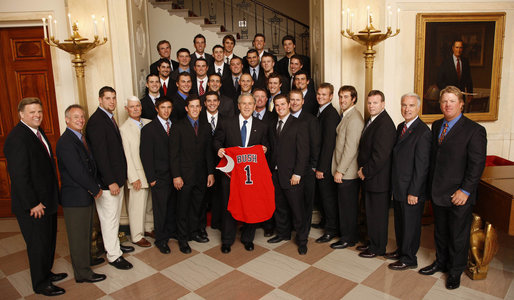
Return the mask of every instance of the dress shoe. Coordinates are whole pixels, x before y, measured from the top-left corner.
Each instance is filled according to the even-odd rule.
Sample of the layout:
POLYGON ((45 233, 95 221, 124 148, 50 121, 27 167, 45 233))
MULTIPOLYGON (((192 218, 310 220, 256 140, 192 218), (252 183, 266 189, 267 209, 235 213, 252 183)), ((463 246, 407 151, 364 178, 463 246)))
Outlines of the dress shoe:
POLYGON ((267 228, 269 229, 264 229, 264 237, 271 237, 273 235, 274 231, 272 228, 267 228))
POLYGON ((120 248, 123 253, 129 253, 134 251, 135 250, 134 247, 130 246, 125 246, 120 244, 120 248))
POLYGON ((460 275, 449 275, 446 281, 446 288, 450 290, 459 288, 460 284, 460 275))
POLYGON ((199 243, 205 243, 209 242, 209 239, 205 237, 203 237, 199 235, 196 235, 192 237, 192 240, 199 243))
POLYGON ((276 236, 272 238, 267 240, 268 243, 278 243, 285 240, 290 240, 290 238, 286 238, 288 239, 282 237, 278 235, 276 235, 276 236))
POLYGON ((40 288, 36 289, 35 293, 37 294, 41 294, 47 296, 56 296, 61 295, 65 293, 65 290, 59 287, 52 284, 48 284, 50 285, 40 288))
POLYGON ((306 255, 307 251, 308 250, 306 245, 300 245, 298 248, 298 253, 301 255, 306 255))
POLYGON ((179 249, 182 253, 187 254, 191 253, 192 250, 191 249, 189 245, 186 241, 179 241, 179 249))
POLYGON ((367 245, 360 245, 356 247, 356 251, 357 250, 362 252, 363 251, 365 251, 369 249, 369 245, 365 244, 367 245))
POLYGON ((199 234, 202 238, 206 238, 207 240, 208 236, 208 235, 205 229, 206 228, 202 228, 199 230, 199 234))
POLYGON ((325 243, 330 241, 336 236, 334 235, 329 234, 325 234, 323 235, 317 239, 316 238, 316 243, 325 243))
POLYGON ((438 262, 435 262, 430 265, 419 270, 418 272, 423 275, 432 275, 436 273, 437 272, 446 272, 446 270, 441 267, 436 263, 438 262))
POLYGON ((252 251, 254 250, 254 246, 253 242, 246 242, 245 241, 244 246, 247 251, 252 251))
POLYGON ((359 253, 359 256, 365 258, 373 258, 378 256, 378 254, 372 252, 368 249, 359 253))
POLYGON ((151 247, 151 243, 147 240, 145 238, 141 238, 138 242, 132 243, 137 245, 138 245, 138 246, 146 248, 151 247))
POLYGON ((121 270, 127 270, 132 268, 133 266, 131 263, 126 260, 121 256, 114 261, 113 262, 109 262, 109 264, 121 270))
POLYGON ((222 244, 221 248, 221 252, 226 254, 227 253, 231 252, 231 245, 226 244, 222 244))
POLYGON ((169 254, 171 251, 168 245, 166 244, 168 243, 157 243, 155 244, 157 248, 158 248, 161 253, 165 254, 169 254))
POLYGON ((101 257, 96 257, 98 258, 93 258, 90 263, 90 266, 95 266, 103 263, 104 261, 105 263, 105 259, 101 257))
POLYGON ((56 274, 51 272, 50 275, 50 281, 52 282, 59 281, 65 279, 68 275, 65 273, 58 273, 56 274))
POLYGON ((153 230, 150 232, 146 232, 145 230, 144 235, 146 237, 150 237, 155 239, 155 231, 153 230))
POLYGON ((398 250, 396 250, 396 251, 388 253, 385 253, 384 256, 387 260, 388 259, 396 260, 400 259, 400 255, 398 250))
POLYGON ((76 279, 74 280, 78 283, 88 282, 86 283, 92 283, 102 281, 106 279, 106 275, 102 274, 93 273, 91 277, 82 279, 76 279))
POLYGON ((348 247, 351 247, 355 245, 355 243, 345 242, 340 240, 340 241, 333 243, 329 246, 333 249, 344 249, 348 247))
POLYGON ((410 269, 414 269, 418 267, 417 264, 405 264, 399 260, 395 262, 388 265, 388 268, 392 270, 402 271, 405 270, 410 269))

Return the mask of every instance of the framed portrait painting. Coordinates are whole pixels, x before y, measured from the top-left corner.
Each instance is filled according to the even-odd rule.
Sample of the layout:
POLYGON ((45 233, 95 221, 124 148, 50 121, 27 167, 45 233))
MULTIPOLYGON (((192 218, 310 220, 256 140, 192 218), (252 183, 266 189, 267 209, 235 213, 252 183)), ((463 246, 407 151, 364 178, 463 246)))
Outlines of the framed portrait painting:
POLYGON ((439 105, 439 92, 445 87, 451 85, 456 86, 463 92, 465 103, 463 110, 466 116, 476 121, 493 121, 498 119, 498 103, 501 75, 501 65, 505 24, 505 13, 419 13, 417 17, 416 40, 415 90, 422 98, 421 117, 425 122, 432 122, 443 117, 439 105))

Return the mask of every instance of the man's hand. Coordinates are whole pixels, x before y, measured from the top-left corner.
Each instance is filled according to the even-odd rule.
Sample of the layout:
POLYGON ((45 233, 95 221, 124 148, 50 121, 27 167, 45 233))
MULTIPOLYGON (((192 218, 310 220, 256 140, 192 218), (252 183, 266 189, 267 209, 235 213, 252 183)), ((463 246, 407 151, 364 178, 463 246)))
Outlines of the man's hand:
POLYGON ((118 195, 120 193, 120 189, 117 183, 113 183, 109 185, 110 194, 114 196, 118 195))
POLYGON ((141 180, 139 179, 133 182, 132 183, 133 188, 137 191, 139 191, 141 189, 142 185, 141 180))
POLYGON ((33 207, 30 211, 30 216, 32 216, 37 219, 41 218, 45 213, 44 210, 46 207, 41 203, 40 202, 37 206, 33 207))
POLYGON ((101 188, 96 196, 94 196, 95 201, 96 200, 101 197, 102 193, 103 195, 103 191, 101 188))
POLYGON ((149 184, 151 185, 150 186, 152 187, 156 185, 156 180, 155 180, 149 184))
POLYGON ((220 158, 224 158, 223 157, 225 153, 225 148, 220 148, 218 151, 218 155, 220 158))
POLYGON ((173 178, 173 183, 175 188, 180 191, 184 184, 183 179, 180 177, 175 177, 177 178, 173 178))
POLYGON ((292 186, 297 185, 300 183, 301 177, 297 175, 293 174, 290 180, 290 183, 292 186))
POLYGON ((365 177, 362 170, 363 168, 361 167, 358 171, 358 175, 361 180, 364 180, 365 178, 365 177))
POLYGON ((262 146, 264 154, 265 153, 267 152, 267 147, 266 146, 262 146))
POLYGON ((334 176, 334 182, 338 183, 342 183, 343 181, 343 174, 339 172, 336 171, 336 172, 334 176))
POLYGON ((451 201, 454 205, 459 206, 465 205, 467 201, 469 196, 467 195, 459 189, 452 195, 451 196, 451 201))
POLYGON ((209 174, 207 178, 207 187, 211 187, 214 184, 215 180, 214 176, 213 174, 209 174))
POLYGON ((319 179, 324 179, 324 173, 320 171, 316 171, 316 178, 319 179))
POLYGON ((408 200, 408 204, 411 205, 416 205, 418 202, 418 198, 419 197, 415 196, 409 194, 407 200, 408 200))

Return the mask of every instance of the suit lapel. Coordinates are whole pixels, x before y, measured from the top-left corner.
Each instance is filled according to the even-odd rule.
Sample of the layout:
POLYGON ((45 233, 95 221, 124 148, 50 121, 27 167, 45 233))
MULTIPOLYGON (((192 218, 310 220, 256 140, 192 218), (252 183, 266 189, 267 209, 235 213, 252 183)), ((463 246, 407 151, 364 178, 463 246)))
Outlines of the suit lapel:
POLYGON ((449 139, 450 139, 460 130, 464 123, 465 122, 464 115, 461 116, 461 117, 454 125, 451 129, 446 135, 443 140, 442 144, 443 144, 449 139))

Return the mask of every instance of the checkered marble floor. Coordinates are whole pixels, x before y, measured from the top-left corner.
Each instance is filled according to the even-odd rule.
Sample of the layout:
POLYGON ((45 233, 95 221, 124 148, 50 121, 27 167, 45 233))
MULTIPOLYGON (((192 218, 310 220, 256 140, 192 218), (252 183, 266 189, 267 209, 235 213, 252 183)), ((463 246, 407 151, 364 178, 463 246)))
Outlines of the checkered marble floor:
MULTIPOLYGON (((66 289, 66 294, 56 298, 77 299, 266 299, 481 299, 514 299, 514 238, 500 233, 500 250, 490 266, 488 277, 482 281, 472 281, 464 274, 461 279, 461 288, 449 292, 445 287, 445 275, 438 273, 432 276, 420 276, 416 270, 392 271, 387 268, 388 261, 383 258, 366 259, 358 257, 356 249, 332 250, 328 244, 317 244, 313 241, 321 235, 321 231, 313 229, 310 235, 307 256, 298 255, 296 246, 291 241, 268 245, 261 229, 257 230, 254 251, 248 253, 239 242, 234 243, 231 254, 221 254, 220 249, 220 231, 208 228, 210 242, 203 244, 191 242, 192 253, 187 255, 180 253, 176 240, 170 241, 171 254, 163 255, 155 247, 143 248, 135 246, 136 251, 125 256, 134 266, 133 270, 124 271, 116 269, 106 263, 94 267, 94 272, 106 274, 108 278, 104 281, 93 284, 86 283, 76 284, 73 275, 63 217, 59 218, 56 257, 53 272, 68 272, 68 277, 56 285, 66 289)), ((15 219, 0 219, 0 299, 31 299, 44 297, 34 294, 31 288, 25 244, 15 219)), ((422 234, 422 246, 418 254, 418 263, 420 268, 431 263, 435 256, 432 226, 424 226, 422 234)), ((388 251, 394 250, 395 246, 391 217, 389 230, 390 236, 388 251)))

